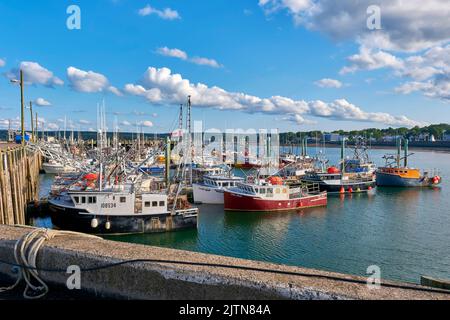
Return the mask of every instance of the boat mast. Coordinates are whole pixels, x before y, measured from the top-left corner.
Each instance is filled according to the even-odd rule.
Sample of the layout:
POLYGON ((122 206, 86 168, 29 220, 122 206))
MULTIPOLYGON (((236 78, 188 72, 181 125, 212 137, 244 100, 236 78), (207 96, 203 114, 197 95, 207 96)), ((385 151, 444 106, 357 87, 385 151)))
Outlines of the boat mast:
POLYGON ((404 167, 406 168, 408 165, 408 139, 404 139, 404 167))
POLYGON ((193 148, 192 144, 191 127, 191 97, 189 94, 188 99, 187 119, 188 133, 188 157, 190 165, 189 170, 189 180, 191 186, 193 181, 192 170, 192 154, 193 148))
POLYGON ((397 167, 400 167, 401 150, 401 146, 402 140, 399 136, 396 141, 397 141, 397 158, 396 156, 397 167))
POLYGON ((342 138, 341 153, 341 160, 342 164, 341 165, 341 170, 343 176, 345 172, 345 142, 346 138, 344 137, 342 138))

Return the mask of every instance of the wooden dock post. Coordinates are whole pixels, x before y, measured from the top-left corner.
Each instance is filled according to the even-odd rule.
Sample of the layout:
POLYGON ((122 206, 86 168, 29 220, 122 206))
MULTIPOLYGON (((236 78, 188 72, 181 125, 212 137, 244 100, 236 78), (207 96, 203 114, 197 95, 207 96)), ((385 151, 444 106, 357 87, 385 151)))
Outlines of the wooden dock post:
POLYGON ((12 146, 10 145, 3 148, 0 145, 0 224, 14 225, 15 224, 25 224, 26 220, 26 209, 29 202, 38 200, 39 194, 39 173, 42 162, 40 153, 30 151, 24 146, 12 146))

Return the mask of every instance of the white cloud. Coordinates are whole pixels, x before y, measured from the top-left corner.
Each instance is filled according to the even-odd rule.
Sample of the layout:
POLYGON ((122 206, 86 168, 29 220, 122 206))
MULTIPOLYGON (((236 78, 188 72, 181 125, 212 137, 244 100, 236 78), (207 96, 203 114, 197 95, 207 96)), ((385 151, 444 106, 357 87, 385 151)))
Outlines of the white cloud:
POLYGON ((162 10, 159 10, 150 6, 151 5, 146 5, 146 6, 138 11, 139 16, 146 16, 150 15, 155 14, 161 18, 167 20, 172 20, 179 19, 181 18, 178 12, 169 8, 166 8, 162 10))
POLYGON ((24 61, 20 63, 20 67, 13 69, 5 75, 11 80, 15 79, 19 79, 20 75, 20 70, 23 70, 24 82, 27 84, 37 84, 51 87, 55 85, 62 85, 65 83, 53 74, 53 73, 36 62, 24 61))
POLYGON ((81 70, 71 66, 72 67, 67 68, 67 78, 69 79, 70 85, 74 90, 81 92, 92 93, 108 91, 113 93, 119 96, 123 94, 118 89, 114 87, 109 85, 108 79, 103 75, 99 73, 92 71, 87 71, 81 70))
POLYGON ((91 121, 82 119, 81 119, 77 122, 79 122, 79 124, 83 125, 87 125, 91 124, 91 121))
POLYGON ((132 125, 129 121, 123 120, 125 121, 121 121, 119 124, 123 126, 131 126, 132 125))
POLYGON ((59 125, 56 123, 51 122, 49 123, 45 123, 45 128, 51 130, 55 130, 59 129, 59 125))
POLYGON ((341 82, 338 80, 328 78, 324 78, 315 82, 316 85, 322 88, 340 88, 343 86, 342 82, 341 82))
POLYGON ((450 44, 445 46, 437 46, 424 51, 418 55, 409 55, 402 59, 382 51, 374 52, 369 49, 362 47, 359 54, 349 57, 350 64, 341 69, 341 74, 363 70, 372 70, 386 68, 393 71, 394 75, 403 79, 405 82, 394 90, 398 93, 407 94, 418 91, 422 91, 426 97, 441 99, 448 101, 448 80, 450 77, 450 44))
POLYGON ((146 120, 148 121, 144 121, 140 123, 142 126, 147 127, 153 127, 153 122, 146 120))
POLYGON ((389 53, 380 50, 376 52, 374 52, 364 46, 360 48, 360 52, 347 58, 351 65, 343 67, 339 73, 344 74, 349 73, 361 70, 373 70, 390 67, 390 68, 399 69, 403 67, 403 61, 389 53))
POLYGON ((287 11, 293 18, 296 24, 303 25, 312 30, 316 30, 325 34, 336 40, 357 40, 362 44, 376 48, 387 50, 416 51, 424 49, 447 42, 450 37, 450 8, 448 0, 411 0, 405 1, 379 0, 375 2, 368 0, 359 1, 349 0, 260 0, 259 5, 269 14, 282 10, 287 11), (381 8, 381 30, 368 30, 367 25, 367 8, 374 4, 381 8))
POLYGON ((5 60, 0 58, 0 67, 4 67, 6 65, 6 61, 5 60))
POLYGON ((161 55, 166 56, 177 58, 184 60, 187 60, 188 56, 186 52, 176 48, 172 49, 171 49, 167 47, 162 47, 157 49, 157 53, 161 55))
POLYGON ((219 68, 223 66, 214 59, 207 58, 201 57, 194 57, 190 58, 186 52, 180 49, 176 48, 161 47, 156 50, 157 53, 161 55, 176 58, 193 63, 199 65, 207 66, 215 68, 219 68))
POLYGON ((124 91, 129 94, 140 96, 153 104, 175 104, 184 103, 187 96, 191 95, 192 102, 195 107, 212 108, 223 110, 238 110, 249 113, 260 113, 290 116, 293 121, 299 122, 310 121, 303 116, 309 116, 341 120, 372 122, 382 123, 395 126, 412 126, 422 124, 402 116, 394 116, 386 113, 366 112, 342 98, 329 103, 318 100, 314 101, 295 100, 280 96, 275 96, 264 98, 236 92, 229 92, 217 86, 210 87, 201 83, 193 84, 179 74, 172 74, 170 69, 166 68, 157 69, 150 66, 145 73, 140 84, 126 84, 124 91))
POLYGON ((197 57, 195 57, 190 60, 190 61, 196 64, 201 65, 207 66, 215 68, 219 68, 222 67, 216 60, 207 58, 197 57))
POLYGON ((51 106, 51 103, 43 98, 39 97, 40 98, 37 98, 34 102, 35 105, 40 106, 51 106))

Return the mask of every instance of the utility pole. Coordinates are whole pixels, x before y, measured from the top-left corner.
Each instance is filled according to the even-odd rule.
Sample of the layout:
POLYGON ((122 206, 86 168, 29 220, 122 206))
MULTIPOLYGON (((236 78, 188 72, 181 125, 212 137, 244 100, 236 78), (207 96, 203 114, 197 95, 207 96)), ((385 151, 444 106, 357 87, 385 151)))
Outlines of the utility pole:
POLYGON ((38 114, 36 111, 35 116, 35 134, 36 132, 35 142, 37 142, 39 137, 38 132, 38 114))
POLYGON ((23 72, 24 71, 20 70, 20 79, 21 97, 21 144, 24 145, 25 143, 25 137, 24 118, 24 89, 23 76, 23 72))

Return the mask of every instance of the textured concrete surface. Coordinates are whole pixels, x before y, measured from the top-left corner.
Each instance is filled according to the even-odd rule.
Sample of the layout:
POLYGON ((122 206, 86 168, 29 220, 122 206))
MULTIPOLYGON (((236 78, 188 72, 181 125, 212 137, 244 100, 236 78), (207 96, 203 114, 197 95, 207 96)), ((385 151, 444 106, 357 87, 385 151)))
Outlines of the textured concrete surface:
MULTIPOLYGON (((212 267, 154 263, 138 263, 123 265, 98 271, 82 272, 81 289, 97 297, 133 299, 450 299, 450 294, 419 291, 420 286, 407 285, 418 289, 381 288, 369 290, 366 285, 313 277, 279 274, 272 272, 264 272, 212 267)), ((50 240, 40 252, 37 261, 40 268, 66 269, 68 265, 78 265, 83 268, 96 266, 133 259, 160 259, 220 264, 251 267, 307 274, 313 274, 365 281, 365 278, 309 269, 239 259, 178 250, 92 239, 79 236, 63 236, 50 240)), ((15 241, 30 229, 17 227, 0 226, 0 259, 13 262, 13 249, 15 241)), ((68 275, 64 273, 41 272, 42 278, 50 283, 62 285, 66 283, 68 275)), ((0 263, 0 275, 11 275, 11 267, 0 263)))

